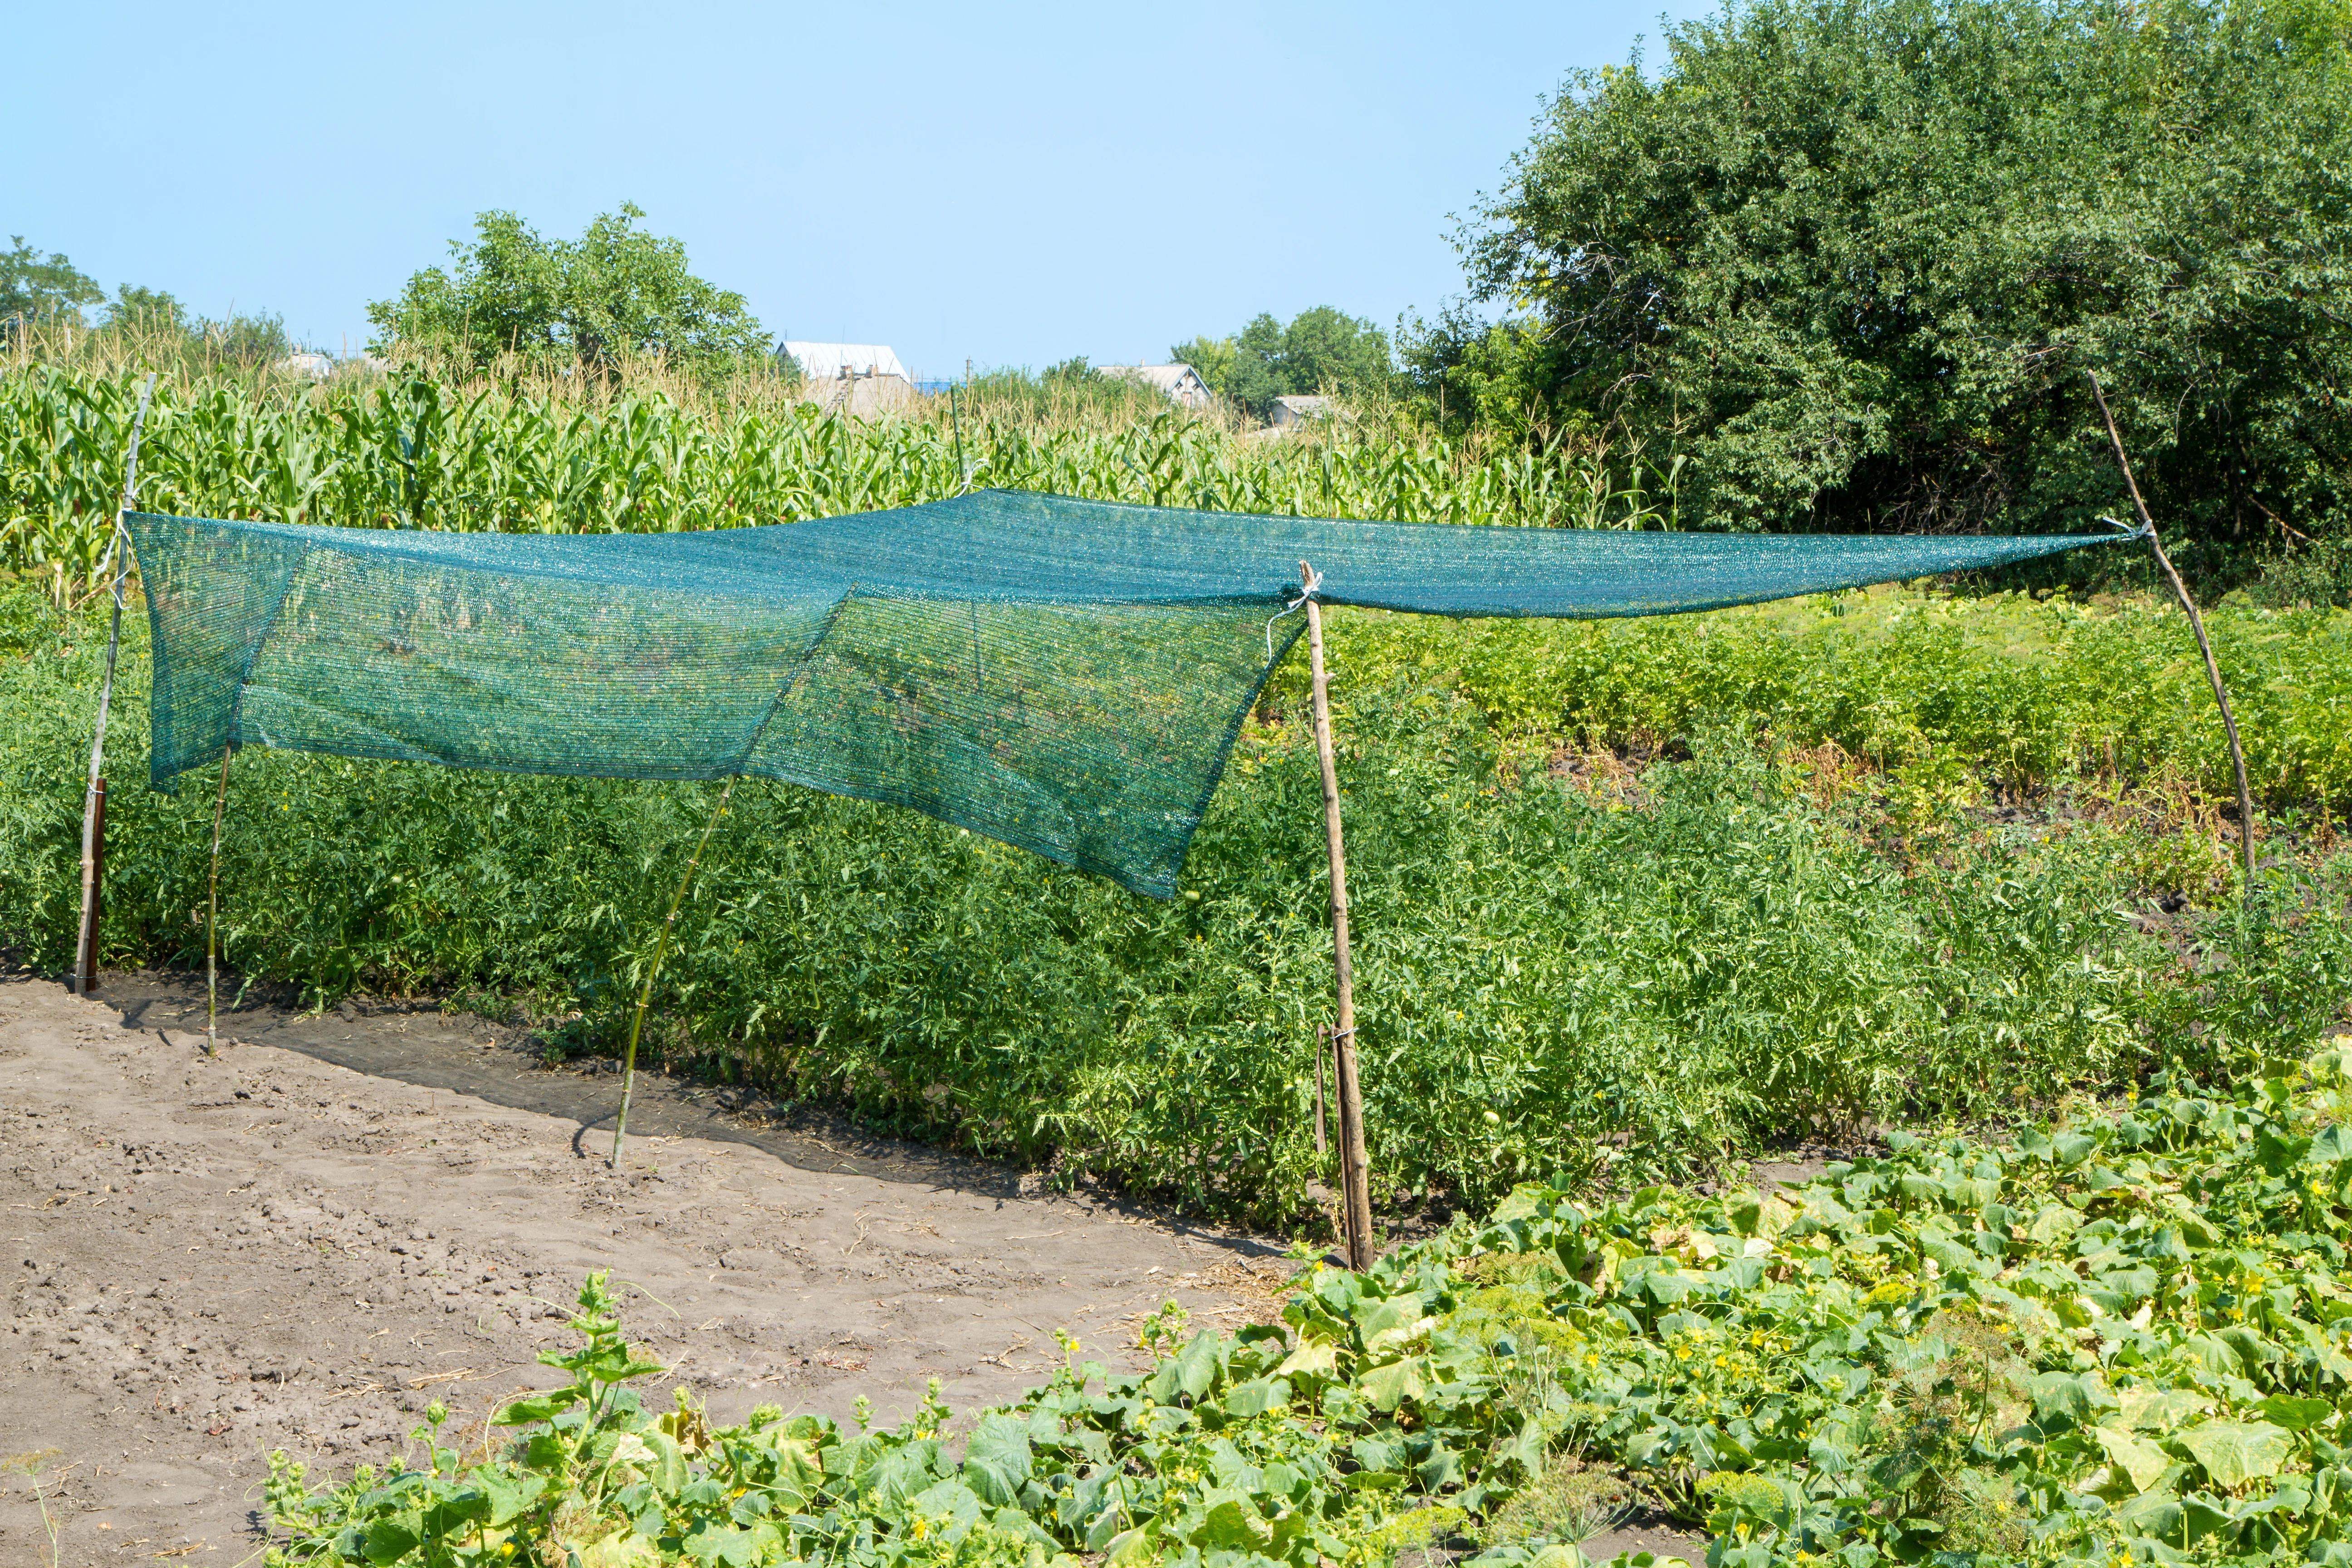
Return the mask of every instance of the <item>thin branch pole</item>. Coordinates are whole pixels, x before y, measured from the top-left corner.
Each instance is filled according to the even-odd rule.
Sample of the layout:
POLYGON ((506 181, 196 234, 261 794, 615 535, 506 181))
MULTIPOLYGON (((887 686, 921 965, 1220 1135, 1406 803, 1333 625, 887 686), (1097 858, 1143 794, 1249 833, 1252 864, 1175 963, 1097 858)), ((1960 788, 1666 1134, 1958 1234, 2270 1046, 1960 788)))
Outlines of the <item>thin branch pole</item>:
POLYGON ((217 1053, 216 1024, 217 1000, 216 936, 220 848, 226 788, 234 742, 224 746, 212 837, 210 876, 206 925, 207 944, 206 958, 207 1006, 206 1055, 217 1053))
POLYGON ((634 1082, 635 1059, 652 992, 666 955, 674 924, 699 860, 728 803, 737 777, 730 774, 689 858, 657 934, 656 950, 638 997, 625 1049, 624 1088, 616 1125, 614 1142, 608 1168, 617 1171, 622 1154, 634 1082))
POLYGON ((116 673, 129 560, 124 516, 135 501, 137 461, 145 416, 157 377, 151 372, 142 384, 128 449, 125 477, 114 534, 110 548, 113 557, 111 620, 106 666, 94 731, 86 795, 81 859, 81 912, 72 989, 83 994, 94 986, 96 977, 98 870, 97 818, 105 735, 116 673))
POLYGON ((2154 521, 2137 486, 2116 424, 2095 374, 2087 373, 2111 442, 2113 450, 2138 518, 2158 564, 2169 580, 2191 626, 2223 723, 2234 773, 2242 831, 2242 847, 2245 875, 2243 896, 2251 897, 2256 865, 2253 810, 2240 735, 2221 671, 2198 608, 2184 582, 2164 550, 2154 521))
POLYGON ((1344 849, 1319 605, 1314 595, 1321 581, 1307 563, 1299 563, 1309 632, 1315 729, 1323 786, 1333 924, 1337 1017, 1332 1035, 1335 1050, 1343 1204, 1349 1268, 1359 1270, 1369 1269, 1373 1260, 1372 1224, 1369 1194, 1369 1172, 1354 1037, 1356 1023, 1353 997, 1344 849))
POLYGON ((950 415, 955 453, 959 473, 958 493, 961 494, 969 488, 970 472, 965 463, 961 434, 959 401, 959 389, 950 385, 950 415))
POLYGON ((90 845, 90 915, 86 921, 81 946, 77 952, 71 986, 85 995, 99 989, 99 948, 104 913, 103 881, 105 865, 108 782, 101 776, 98 781, 89 835, 90 845))

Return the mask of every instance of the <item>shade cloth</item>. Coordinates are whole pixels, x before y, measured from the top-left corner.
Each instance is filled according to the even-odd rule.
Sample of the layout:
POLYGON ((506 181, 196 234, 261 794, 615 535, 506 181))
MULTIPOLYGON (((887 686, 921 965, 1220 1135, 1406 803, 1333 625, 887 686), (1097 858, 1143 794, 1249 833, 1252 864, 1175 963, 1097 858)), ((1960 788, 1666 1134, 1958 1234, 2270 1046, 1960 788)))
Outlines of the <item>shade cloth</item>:
POLYGON ((992 489, 904 509, 712 532, 592 535, 438 533, 129 514, 154 632, 152 777, 156 785, 247 744, 528 773, 675 779, 755 773, 919 810, 1157 897, 1168 897, 1244 716, 1296 636, 1302 559, 1320 573, 1322 603, 1449 616, 1611 617, 1700 610, 2019 562, 2114 537, 1748 535, 1448 526, 1201 512, 992 489))

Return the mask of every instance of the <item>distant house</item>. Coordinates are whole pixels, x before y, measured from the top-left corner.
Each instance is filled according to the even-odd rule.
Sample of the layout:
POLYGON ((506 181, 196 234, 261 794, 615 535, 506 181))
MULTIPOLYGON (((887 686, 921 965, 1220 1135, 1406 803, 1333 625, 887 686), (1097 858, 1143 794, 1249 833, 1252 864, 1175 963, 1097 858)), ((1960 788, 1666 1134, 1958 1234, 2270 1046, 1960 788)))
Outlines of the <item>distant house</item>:
POLYGON ((1097 367, 1101 374, 1139 381, 1153 387, 1177 405, 1189 409, 1204 409, 1212 405, 1214 396, 1197 372, 1187 363, 1151 365, 1108 365, 1097 367))
POLYGON ((279 369, 318 382, 326 382, 340 372, 360 371, 381 374, 390 369, 389 362, 372 354, 362 353, 340 359, 318 351, 299 351, 277 362, 279 369))
POLYGON ((1330 398, 1318 395, 1285 395, 1275 398, 1269 416, 1269 423, 1275 429, 1301 426, 1310 422, 1332 416, 1337 411, 1330 398))
POLYGON ((826 411, 870 416, 906 405, 917 396, 910 375, 891 348, 886 345, 832 343, 789 341, 779 345, 778 355, 796 362, 803 374, 803 400, 819 403, 826 411))

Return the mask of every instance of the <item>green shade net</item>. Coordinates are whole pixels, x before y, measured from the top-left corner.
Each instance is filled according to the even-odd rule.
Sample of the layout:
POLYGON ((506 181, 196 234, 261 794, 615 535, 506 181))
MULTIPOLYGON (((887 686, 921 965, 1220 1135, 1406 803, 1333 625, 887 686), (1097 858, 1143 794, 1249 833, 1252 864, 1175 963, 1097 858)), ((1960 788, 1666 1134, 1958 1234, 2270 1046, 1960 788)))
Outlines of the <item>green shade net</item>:
POLYGON ((1322 603, 1454 616, 1606 617, 1694 611, 2016 562, 2101 542, 2103 537, 1777 536, 1537 530, 1259 517, 991 490, 907 509, 715 532, 596 535, 458 534, 129 515, 154 631, 152 774, 157 786, 247 743, 526 773, 671 779, 759 774, 913 809, 1166 898, 1243 721, 1274 665, 1297 637, 1300 561, 1322 574, 1322 603))

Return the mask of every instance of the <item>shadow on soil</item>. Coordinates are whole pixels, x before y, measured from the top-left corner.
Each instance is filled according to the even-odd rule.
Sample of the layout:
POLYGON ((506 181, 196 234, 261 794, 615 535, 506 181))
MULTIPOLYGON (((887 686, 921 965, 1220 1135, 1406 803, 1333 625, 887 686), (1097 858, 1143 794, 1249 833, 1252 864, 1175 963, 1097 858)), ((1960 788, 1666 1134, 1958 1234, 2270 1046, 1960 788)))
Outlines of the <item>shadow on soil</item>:
MULTIPOLYGON (((373 1076, 462 1094, 576 1122, 573 1148, 582 1152, 607 1153, 622 1093, 619 1063, 610 1058, 580 1058, 548 1067, 541 1031, 441 1008, 430 1000, 370 1003, 355 998, 323 1015, 300 1010, 290 989, 281 996, 255 984, 217 1016, 220 1038, 280 1047, 373 1076)), ((640 1068, 630 1107, 629 1137, 692 1137, 754 1145, 797 1169, 851 1173, 1003 1197, 1034 1194, 1042 1182, 1003 1164, 866 1133, 840 1119, 776 1104, 753 1089, 709 1085, 640 1068)), ((206 995, 201 976, 143 971, 103 973, 91 997, 118 1012, 127 1028, 204 1036, 206 995)))

